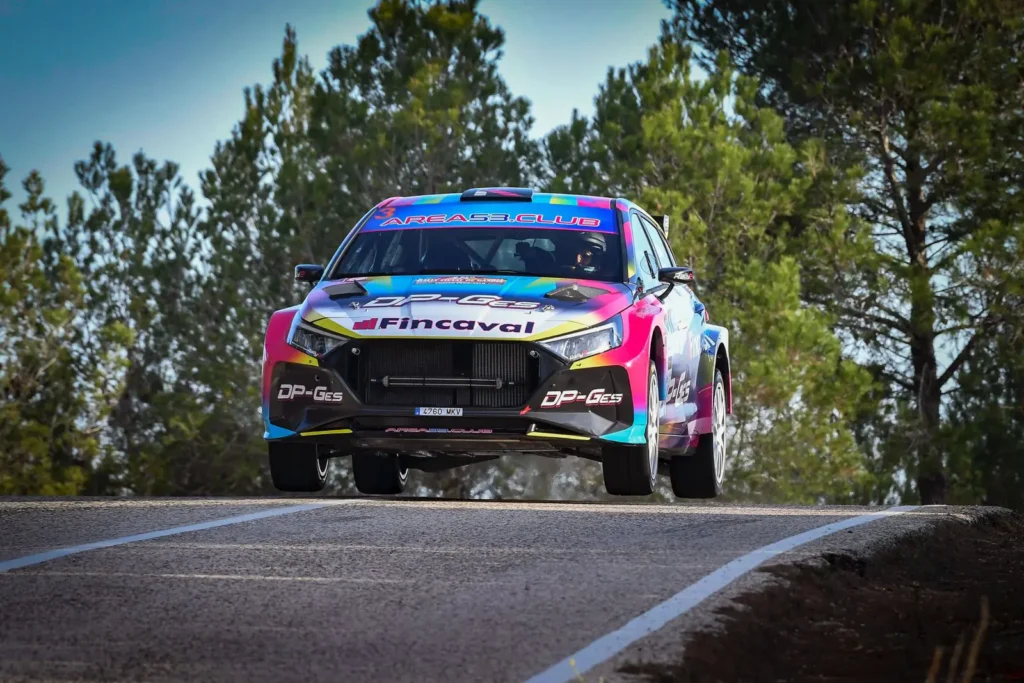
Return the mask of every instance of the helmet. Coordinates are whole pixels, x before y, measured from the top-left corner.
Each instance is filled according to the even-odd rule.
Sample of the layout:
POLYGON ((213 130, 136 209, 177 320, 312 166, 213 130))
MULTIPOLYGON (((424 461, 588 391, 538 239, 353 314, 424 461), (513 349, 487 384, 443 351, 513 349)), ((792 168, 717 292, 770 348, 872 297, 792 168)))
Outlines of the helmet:
POLYGON ((600 266, 605 252, 605 238, 603 234, 592 232, 584 232, 579 235, 576 241, 576 246, 575 267, 589 272, 600 266))
POLYGON ((604 253, 606 246, 605 238, 603 234, 594 232, 585 232, 580 235, 580 248, 587 246, 600 251, 604 253))

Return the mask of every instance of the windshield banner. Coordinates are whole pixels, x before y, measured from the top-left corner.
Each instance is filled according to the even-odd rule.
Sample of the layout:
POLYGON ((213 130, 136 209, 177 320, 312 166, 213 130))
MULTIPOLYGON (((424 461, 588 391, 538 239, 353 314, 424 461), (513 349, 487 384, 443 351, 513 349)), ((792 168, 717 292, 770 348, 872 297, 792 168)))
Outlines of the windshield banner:
POLYGON ((609 208, 514 202, 466 202, 459 204, 453 203, 441 204, 434 206, 423 204, 404 206, 385 206, 376 211, 362 228, 362 233, 387 230, 472 227, 514 227, 523 228, 585 230, 599 232, 618 233, 614 212, 609 208))

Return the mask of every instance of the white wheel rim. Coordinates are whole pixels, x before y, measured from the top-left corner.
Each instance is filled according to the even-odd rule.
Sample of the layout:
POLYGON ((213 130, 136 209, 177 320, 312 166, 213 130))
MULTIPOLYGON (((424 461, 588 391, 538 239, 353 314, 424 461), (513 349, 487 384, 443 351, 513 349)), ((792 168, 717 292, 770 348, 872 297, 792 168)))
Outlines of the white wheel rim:
POLYGON ((651 373, 648 395, 648 411, 646 433, 646 438, 652 485, 656 482, 658 467, 659 451, 658 447, 659 429, 659 407, 657 379, 656 375, 651 373))
POLYGON ((329 458, 323 457, 318 456, 316 460, 317 466, 318 475, 321 480, 325 479, 328 471, 329 465, 329 458))
POLYGON ((724 387, 721 382, 716 382, 713 401, 712 424, 713 450, 716 482, 723 482, 726 454, 726 407, 724 387))

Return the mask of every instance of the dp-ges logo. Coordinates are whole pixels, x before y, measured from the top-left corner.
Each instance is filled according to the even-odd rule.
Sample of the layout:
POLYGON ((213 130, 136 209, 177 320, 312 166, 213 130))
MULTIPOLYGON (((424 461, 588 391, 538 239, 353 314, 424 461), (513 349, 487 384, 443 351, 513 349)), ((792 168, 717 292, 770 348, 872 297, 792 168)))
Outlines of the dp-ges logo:
POLYGON ((580 402, 589 407, 611 405, 617 405, 622 402, 623 394, 608 393, 602 388, 596 388, 588 392, 580 392, 576 390, 552 391, 546 393, 541 403, 541 408, 557 408, 567 405, 574 405, 580 402))
POLYGON ((331 403, 341 403, 343 399, 343 392, 329 392, 327 386, 317 386, 312 389, 303 385, 297 384, 281 384, 277 396, 277 400, 287 401, 309 396, 314 402, 331 403))

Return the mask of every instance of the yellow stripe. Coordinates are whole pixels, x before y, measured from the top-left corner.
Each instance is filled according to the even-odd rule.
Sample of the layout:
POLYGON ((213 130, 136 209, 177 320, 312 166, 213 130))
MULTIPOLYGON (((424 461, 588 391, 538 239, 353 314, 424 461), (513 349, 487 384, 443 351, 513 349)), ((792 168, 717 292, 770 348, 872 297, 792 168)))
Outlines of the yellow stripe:
POLYGON ((351 434, 353 430, 349 429, 336 429, 332 430, 312 431, 302 433, 301 436, 315 436, 324 435, 347 434, 351 434))
POLYGON ((575 440, 590 440, 590 437, 574 435, 563 434, 535 431, 527 434, 527 436, 549 438, 561 438, 575 440))
POLYGON ((333 320, 327 317, 323 317, 314 322, 306 320, 312 325, 333 333, 348 337, 356 336, 347 329, 343 327, 333 320))

